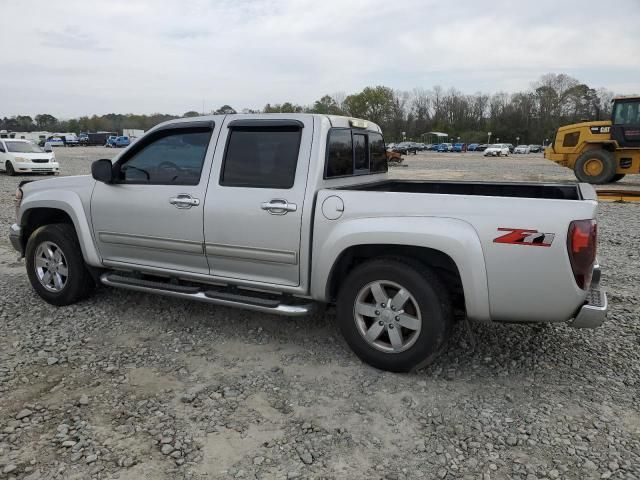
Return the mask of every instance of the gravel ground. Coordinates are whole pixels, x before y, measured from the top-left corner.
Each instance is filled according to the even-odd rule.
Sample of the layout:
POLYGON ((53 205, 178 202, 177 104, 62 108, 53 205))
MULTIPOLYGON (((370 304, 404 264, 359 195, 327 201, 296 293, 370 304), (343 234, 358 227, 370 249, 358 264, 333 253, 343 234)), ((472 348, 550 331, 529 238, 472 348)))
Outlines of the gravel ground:
MULTIPOLYGON (((54 308, 41 301, 30 288, 22 261, 18 262, 5 234, 14 216, 12 197, 18 178, 0 177, 0 276, 0 478, 205 479, 221 478, 272 479, 311 478, 396 479, 640 479, 640 335, 638 298, 640 241, 640 204, 601 204, 600 209, 600 258, 611 307, 608 321, 598 330, 577 330, 564 326, 471 325, 477 344, 474 350, 462 325, 458 326, 444 356, 424 371, 403 375, 378 371, 359 362, 340 337, 332 308, 308 318, 290 319, 104 288, 88 301, 70 307, 54 308)), ((547 180, 573 180, 572 174, 537 155, 490 159, 468 153, 411 156, 404 167, 393 168, 392 175, 404 178, 547 180)), ((102 148, 57 149, 63 174, 88 173, 90 161, 114 153, 102 148)), ((619 185, 639 187, 640 177, 626 179, 619 185)))

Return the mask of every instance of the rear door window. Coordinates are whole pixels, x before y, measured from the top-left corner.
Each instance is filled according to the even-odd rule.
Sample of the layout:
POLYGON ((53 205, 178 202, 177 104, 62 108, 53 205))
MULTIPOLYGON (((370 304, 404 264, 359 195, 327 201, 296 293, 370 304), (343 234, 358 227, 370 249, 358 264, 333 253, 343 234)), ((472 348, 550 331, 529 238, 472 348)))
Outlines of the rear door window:
POLYGON ((284 126, 280 127, 238 127, 230 129, 219 185, 230 187, 272 188, 279 189, 288 189, 293 188, 300 147, 301 128, 293 126, 284 126))

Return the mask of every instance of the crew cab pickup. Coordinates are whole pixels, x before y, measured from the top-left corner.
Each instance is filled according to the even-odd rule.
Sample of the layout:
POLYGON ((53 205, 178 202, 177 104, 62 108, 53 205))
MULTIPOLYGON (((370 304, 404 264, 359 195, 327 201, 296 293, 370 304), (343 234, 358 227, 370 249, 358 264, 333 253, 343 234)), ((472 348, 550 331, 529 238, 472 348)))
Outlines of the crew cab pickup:
POLYGON ((291 316, 308 314, 316 304, 335 304, 337 320, 348 344, 361 359, 383 370, 406 371, 429 363, 443 347, 455 319, 465 318, 483 322, 567 322, 576 327, 596 327, 603 322, 607 309, 607 297, 600 289, 596 250, 596 193, 589 184, 554 184, 414 181, 394 180, 388 176, 384 141, 379 126, 364 120, 335 116, 303 114, 216 115, 161 123, 113 159, 93 162, 91 176, 64 177, 21 184, 16 193, 17 219, 9 234, 13 245, 26 260, 27 274, 34 289, 47 303, 64 306, 86 298, 97 284, 291 316))

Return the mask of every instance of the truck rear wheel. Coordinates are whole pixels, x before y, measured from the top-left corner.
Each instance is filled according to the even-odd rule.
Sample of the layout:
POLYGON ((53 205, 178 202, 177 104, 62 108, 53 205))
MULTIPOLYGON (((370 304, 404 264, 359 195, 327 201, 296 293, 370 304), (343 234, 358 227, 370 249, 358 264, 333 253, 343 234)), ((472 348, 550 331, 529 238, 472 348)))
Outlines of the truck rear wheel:
POLYGON ((611 182, 616 174, 616 170, 615 159, 612 153, 605 150, 589 150, 578 157, 574 167, 574 173, 579 181, 594 184, 603 184, 611 182))
POLYGON ((452 323, 452 311, 449 293, 441 281, 429 268, 412 264, 395 258, 368 261, 358 266, 346 278, 340 290, 337 303, 337 313, 339 325, 345 340, 360 359, 376 368, 396 372, 406 372, 426 365, 435 359, 450 334, 452 323))
POLYGON ((74 228, 70 225, 62 223, 42 226, 35 230, 31 235, 27 243, 25 257, 28 277, 33 288, 45 301, 53 305, 62 306, 75 303, 87 297, 96 285, 87 269, 84 261, 74 228))

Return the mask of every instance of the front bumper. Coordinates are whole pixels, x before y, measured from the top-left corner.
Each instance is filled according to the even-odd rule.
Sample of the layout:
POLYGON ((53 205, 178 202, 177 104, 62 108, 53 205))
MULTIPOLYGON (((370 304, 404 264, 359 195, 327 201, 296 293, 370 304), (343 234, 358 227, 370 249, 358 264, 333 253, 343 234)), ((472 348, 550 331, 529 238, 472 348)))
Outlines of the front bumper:
POLYGON ((10 228, 9 237, 11 243, 15 250, 19 252, 21 257, 23 257, 24 253, 22 237, 22 230, 20 226, 16 224, 12 224, 10 228))
POLYGON ((27 173, 48 173, 52 172, 54 173, 59 172, 59 162, 45 162, 41 163, 29 162, 14 162, 14 168, 16 172, 27 173))
POLYGON ((608 307, 608 300, 605 292, 601 290, 599 284, 601 271, 599 265, 595 264, 592 279, 592 284, 585 300, 585 304, 581 307, 576 316, 570 323, 571 326, 578 328, 595 328, 601 326, 606 318, 608 307))

